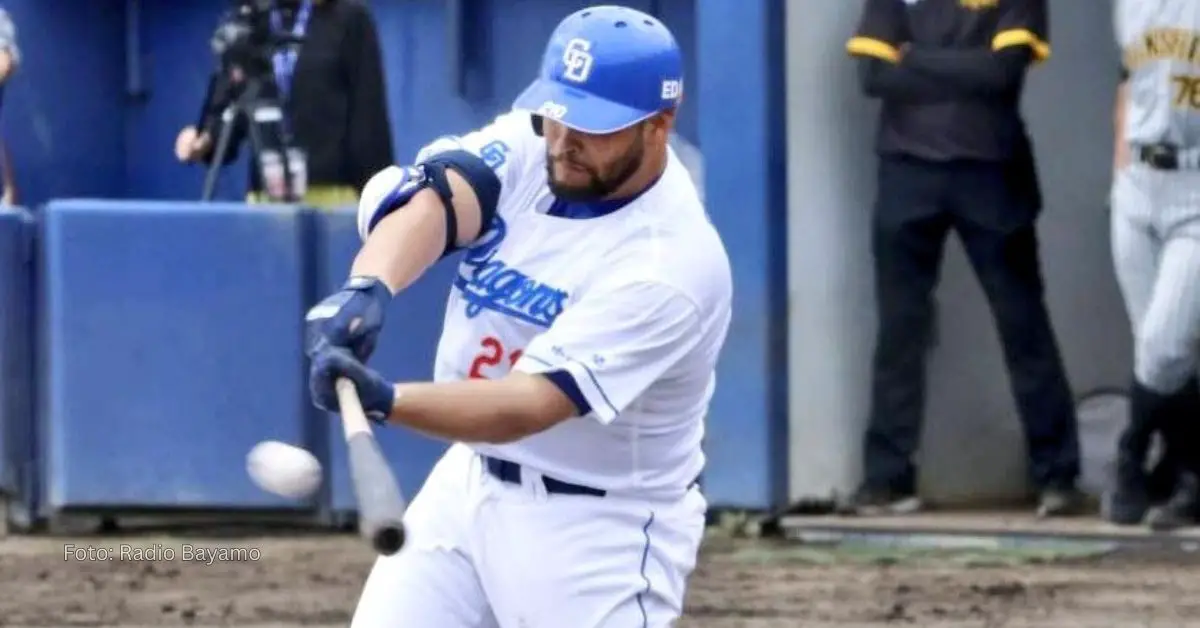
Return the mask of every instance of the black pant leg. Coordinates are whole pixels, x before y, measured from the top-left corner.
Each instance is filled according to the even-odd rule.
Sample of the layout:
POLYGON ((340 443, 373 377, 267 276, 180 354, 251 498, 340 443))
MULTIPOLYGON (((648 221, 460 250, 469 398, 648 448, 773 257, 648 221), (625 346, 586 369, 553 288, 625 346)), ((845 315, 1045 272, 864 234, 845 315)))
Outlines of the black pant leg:
POLYGON ((1200 382, 1195 378, 1191 378, 1180 390, 1173 395, 1172 406, 1166 425, 1161 429, 1165 444, 1165 455, 1173 459, 1177 466, 1200 475, 1200 382))
POLYGON ((1037 212, 1024 205, 1010 187, 1011 182, 1002 166, 976 165, 965 169, 957 180, 954 205, 955 225, 974 270, 987 296, 999 333, 1012 388, 1024 428, 1032 478, 1041 487, 1073 487, 1079 472, 1079 451, 1075 405, 1045 301, 1035 224, 1037 212))
POLYGON ((864 463, 867 484, 873 488, 912 493, 916 487, 916 471, 912 459, 919 443, 925 402, 926 370, 925 360, 930 346, 934 313, 933 293, 938 281, 945 240, 950 226, 949 217, 939 208, 941 175, 936 164, 886 160, 881 164, 873 222, 872 249, 874 262, 878 326, 874 355, 870 414, 865 438, 864 463))

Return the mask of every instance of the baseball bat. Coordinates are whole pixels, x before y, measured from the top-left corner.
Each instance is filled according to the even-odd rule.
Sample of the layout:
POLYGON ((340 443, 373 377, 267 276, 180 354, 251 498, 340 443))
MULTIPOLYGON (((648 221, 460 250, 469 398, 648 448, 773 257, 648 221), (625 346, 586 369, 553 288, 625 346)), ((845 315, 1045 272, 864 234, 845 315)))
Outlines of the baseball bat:
POLYGON ((378 445, 365 414, 354 383, 348 379, 340 378, 335 382, 348 450, 353 485, 359 508, 359 533, 370 542, 377 553, 386 556, 394 554, 402 548, 406 539, 403 517, 406 505, 398 484, 378 445))

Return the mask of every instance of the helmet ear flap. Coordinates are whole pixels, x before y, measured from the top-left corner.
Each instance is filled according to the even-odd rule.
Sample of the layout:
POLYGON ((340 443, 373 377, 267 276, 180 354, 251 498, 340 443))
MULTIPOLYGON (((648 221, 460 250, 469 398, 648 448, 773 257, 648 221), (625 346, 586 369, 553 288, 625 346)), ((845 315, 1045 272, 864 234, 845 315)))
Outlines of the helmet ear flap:
POLYGON ((543 116, 535 114, 531 116, 531 122, 534 132, 537 136, 542 137, 543 135, 543 125, 544 121, 543 116))

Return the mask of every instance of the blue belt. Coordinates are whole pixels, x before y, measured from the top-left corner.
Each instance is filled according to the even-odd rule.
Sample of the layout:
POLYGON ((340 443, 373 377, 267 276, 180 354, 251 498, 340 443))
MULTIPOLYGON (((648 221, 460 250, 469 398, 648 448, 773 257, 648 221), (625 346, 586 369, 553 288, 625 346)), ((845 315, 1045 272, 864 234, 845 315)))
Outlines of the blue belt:
MULTIPOLYGON (((522 470, 519 464, 509 461, 491 457, 483 456, 484 465, 488 473, 500 481, 513 484, 522 484, 522 470)), ((542 480, 548 494, 573 495, 582 495, 598 497, 606 496, 606 491, 563 481, 543 475, 542 480)))

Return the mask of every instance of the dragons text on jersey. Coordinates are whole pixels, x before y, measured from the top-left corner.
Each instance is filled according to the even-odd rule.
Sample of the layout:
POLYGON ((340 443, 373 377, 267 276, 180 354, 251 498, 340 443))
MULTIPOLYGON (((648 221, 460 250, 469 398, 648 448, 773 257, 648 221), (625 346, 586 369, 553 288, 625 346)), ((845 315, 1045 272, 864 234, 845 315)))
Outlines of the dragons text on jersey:
POLYGON ((466 302, 464 313, 469 318, 474 318, 486 309, 547 329, 562 312, 569 297, 569 292, 539 281, 512 267, 496 256, 507 235, 507 227, 503 217, 497 216, 492 222, 490 228, 478 242, 469 248, 461 264, 462 268, 454 284, 466 302))

